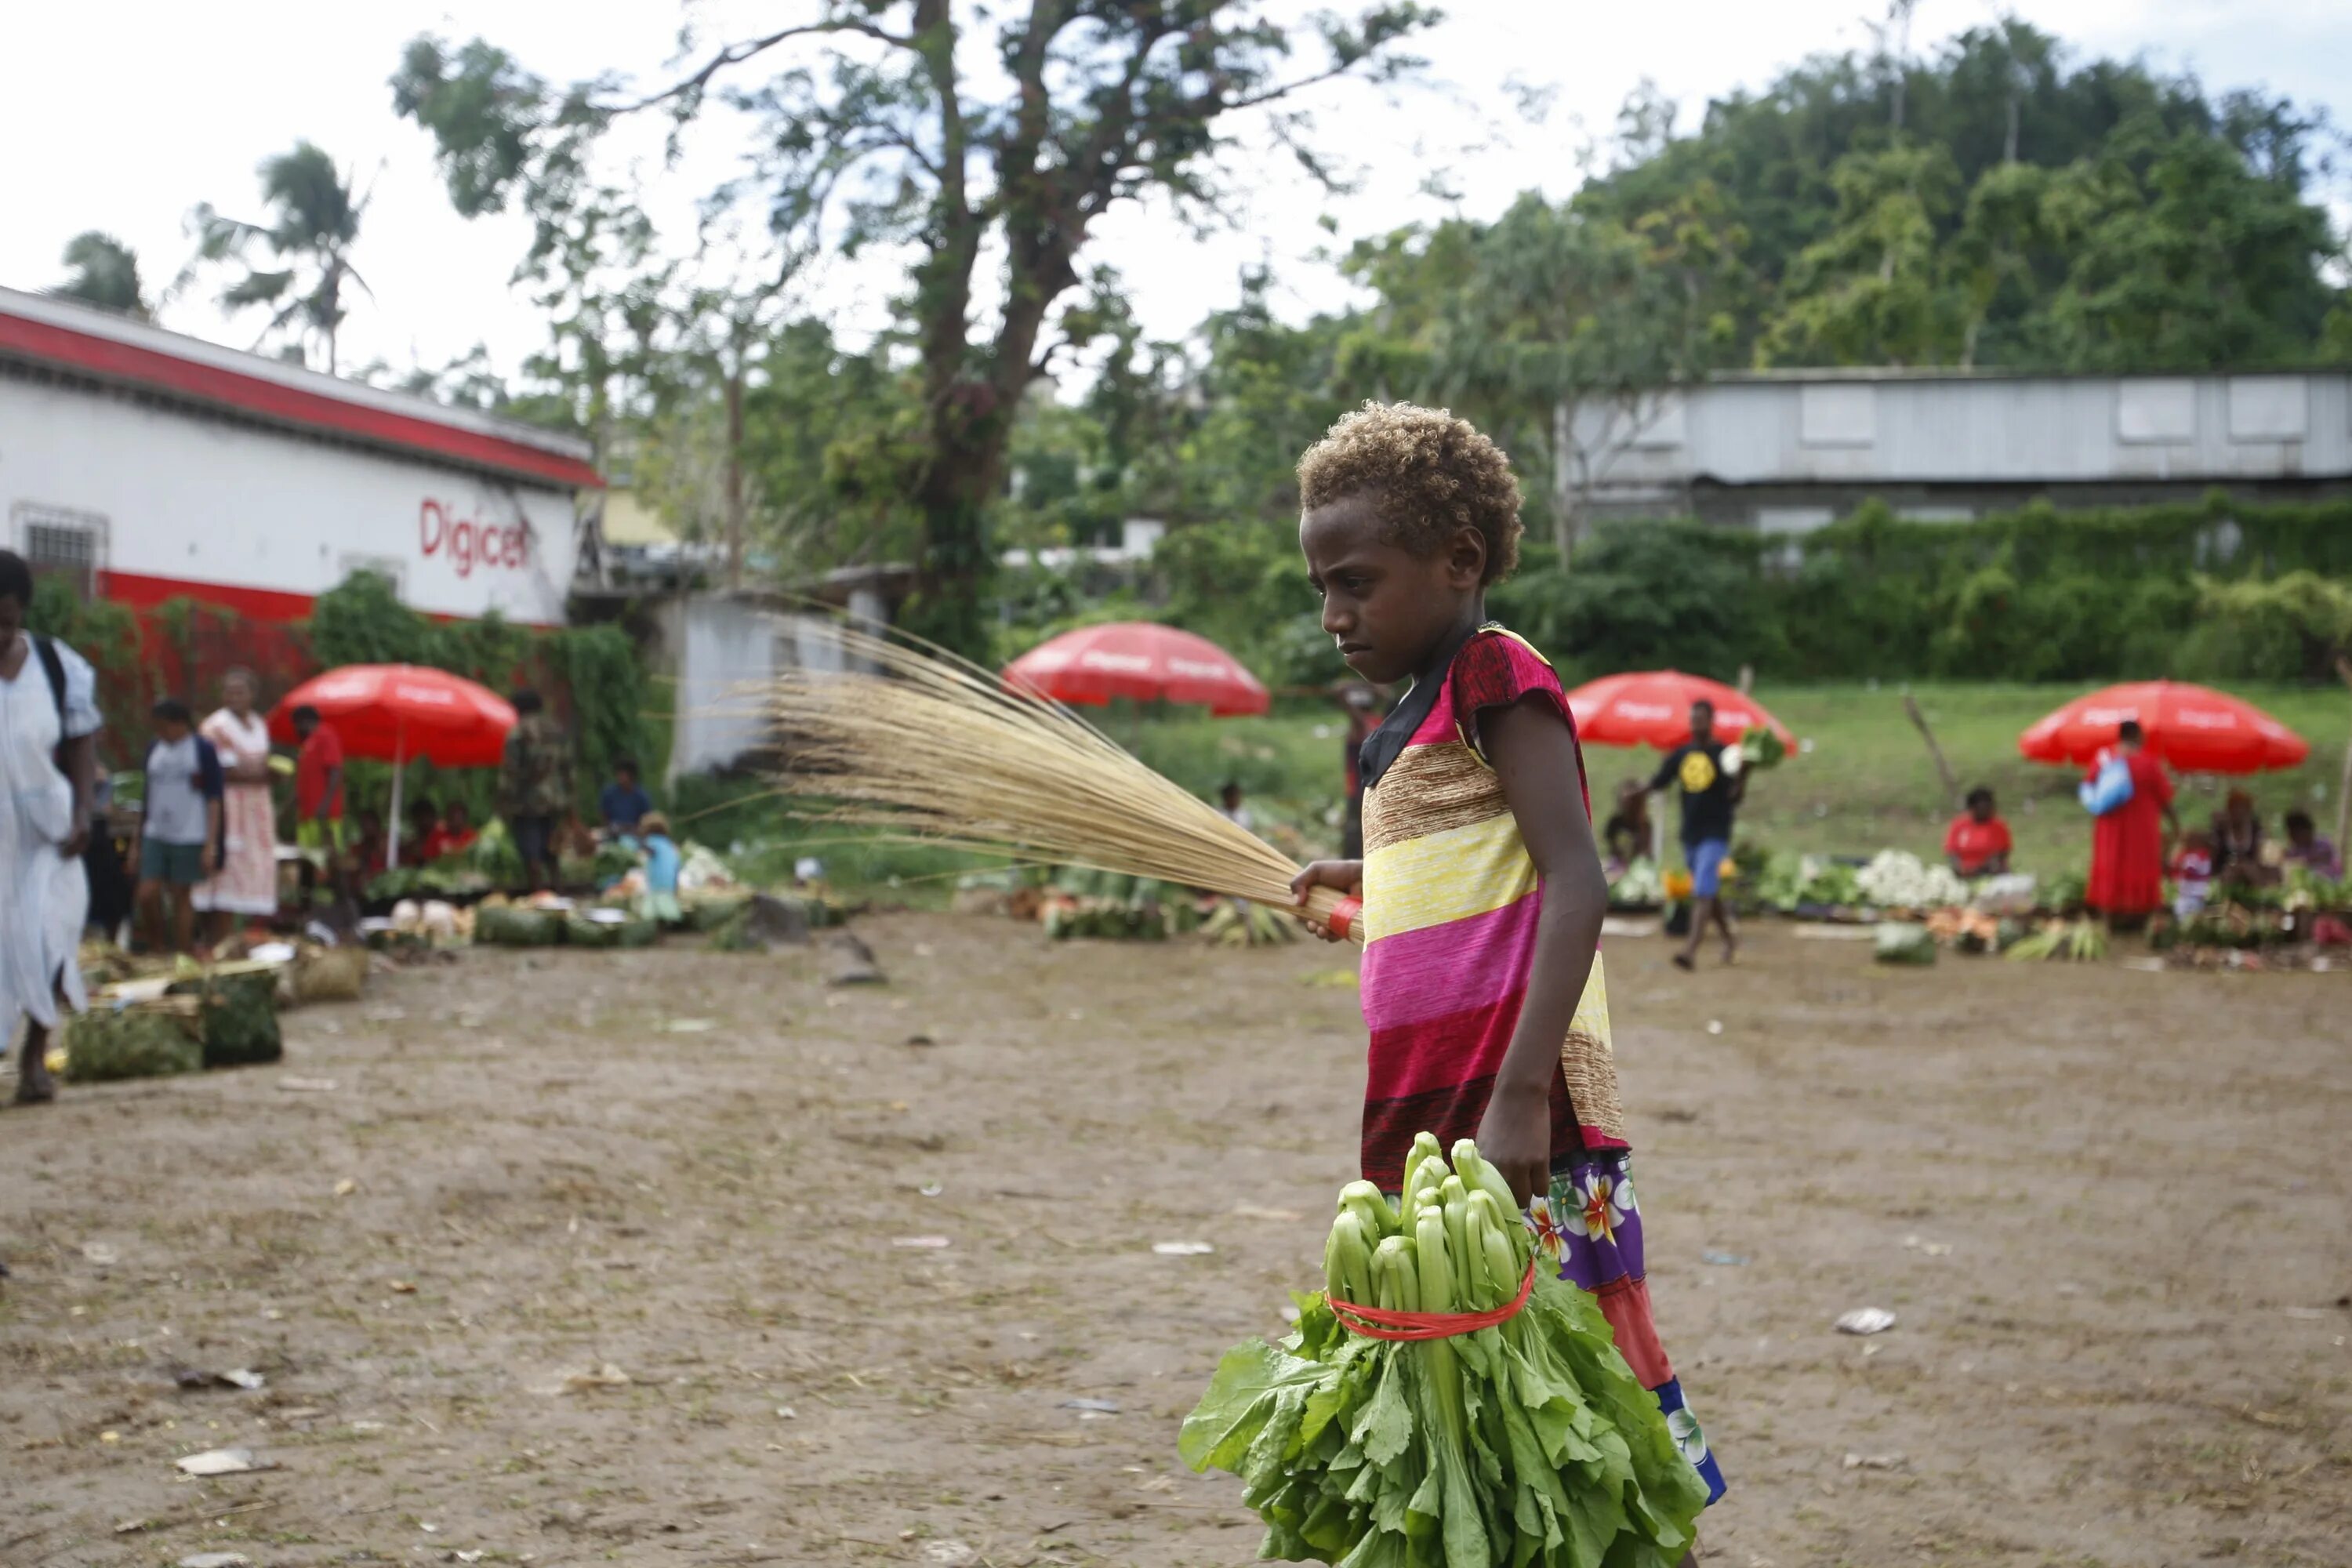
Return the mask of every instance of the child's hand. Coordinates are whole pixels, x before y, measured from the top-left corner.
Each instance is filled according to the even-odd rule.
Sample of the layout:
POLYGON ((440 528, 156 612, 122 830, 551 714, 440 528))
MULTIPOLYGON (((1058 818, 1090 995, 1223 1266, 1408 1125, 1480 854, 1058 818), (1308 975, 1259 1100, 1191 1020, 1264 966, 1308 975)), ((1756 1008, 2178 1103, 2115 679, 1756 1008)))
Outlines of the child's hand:
MULTIPOLYGON (((1295 899, 1303 906, 1308 893, 1316 888, 1328 888, 1347 896, 1360 897, 1362 882, 1362 861, 1339 859, 1314 861, 1292 879, 1291 889, 1295 899)), ((1343 940, 1312 915, 1303 912, 1298 916, 1307 927, 1326 942, 1338 942, 1343 940)))
POLYGON ((1550 1113, 1548 1089, 1519 1089, 1498 1079, 1475 1136, 1478 1150, 1509 1185, 1523 1210, 1533 1197, 1546 1194, 1549 1184, 1550 1142, 1550 1113))

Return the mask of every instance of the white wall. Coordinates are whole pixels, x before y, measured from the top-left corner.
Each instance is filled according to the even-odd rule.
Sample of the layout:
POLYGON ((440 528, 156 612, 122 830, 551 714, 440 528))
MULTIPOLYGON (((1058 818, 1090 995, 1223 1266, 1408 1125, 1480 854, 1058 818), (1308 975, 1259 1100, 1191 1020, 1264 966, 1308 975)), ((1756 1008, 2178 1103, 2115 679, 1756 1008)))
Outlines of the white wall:
POLYGON ((406 604, 428 613, 472 618, 494 608, 515 622, 560 625, 576 554, 573 496, 437 466, 428 458, 380 455, 141 403, 108 393, 0 377, 0 515, 9 548, 19 548, 26 509, 54 509, 103 516, 109 534, 101 569, 196 584, 315 596, 341 581, 357 560, 382 562, 396 570, 406 604), (470 563, 454 542, 487 539, 470 563))
MULTIPOLYGON (((2337 370, 2279 375, 2210 375, 2164 378, 1901 376, 1727 376, 1685 393, 1682 440, 1644 439, 1614 457, 1601 489, 1671 490, 1702 477, 1724 484, 2175 482, 2352 478, 2352 377, 2337 370)), ((1590 438, 1599 426, 1599 412, 1580 409, 1577 427, 1590 438)))
POLYGON ((676 707, 669 773, 672 778, 727 766, 760 745, 768 731, 755 689, 777 673, 780 637, 790 638, 782 616, 741 600, 696 595, 674 600, 664 609, 664 637, 676 659, 676 707))

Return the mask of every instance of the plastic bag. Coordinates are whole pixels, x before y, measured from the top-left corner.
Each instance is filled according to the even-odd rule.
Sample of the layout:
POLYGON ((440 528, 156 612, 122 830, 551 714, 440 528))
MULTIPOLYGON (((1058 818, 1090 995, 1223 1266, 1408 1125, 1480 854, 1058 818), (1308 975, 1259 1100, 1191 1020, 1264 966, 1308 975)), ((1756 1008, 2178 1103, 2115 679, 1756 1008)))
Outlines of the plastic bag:
POLYGON ((2134 785, 2127 762, 2122 756, 2110 753, 2101 759, 2095 776, 2078 786, 2078 797, 2086 810, 2095 816, 2104 816, 2130 801, 2134 794, 2134 785))

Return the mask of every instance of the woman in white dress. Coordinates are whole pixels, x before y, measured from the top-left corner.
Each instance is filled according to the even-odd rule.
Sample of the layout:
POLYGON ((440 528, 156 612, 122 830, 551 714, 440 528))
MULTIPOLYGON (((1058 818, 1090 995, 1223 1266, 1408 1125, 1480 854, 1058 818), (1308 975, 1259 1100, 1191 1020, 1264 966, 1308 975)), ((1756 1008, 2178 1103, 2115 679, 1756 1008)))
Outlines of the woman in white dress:
POLYGON ((224 706, 205 720, 199 731, 218 752, 226 782, 222 814, 226 849, 218 872, 194 889, 193 907, 211 915, 211 941, 226 941, 239 917, 268 918, 278 911, 275 809, 268 765, 270 752, 267 721, 255 708, 257 683, 250 670, 232 668, 222 679, 224 706))
POLYGON ((94 773, 94 736, 100 726, 93 669, 72 649, 24 629, 33 587, 28 564, 16 553, 0 550, 0 1049, 14 1038, 20 1014, 27 1020, 14 1097, 19 1104, 50 1100, 56 1092, 45 1059, 63 1005, 79 1011, 88 1005, 77 952, 89 898, 82 854, 89 835, 94 773))

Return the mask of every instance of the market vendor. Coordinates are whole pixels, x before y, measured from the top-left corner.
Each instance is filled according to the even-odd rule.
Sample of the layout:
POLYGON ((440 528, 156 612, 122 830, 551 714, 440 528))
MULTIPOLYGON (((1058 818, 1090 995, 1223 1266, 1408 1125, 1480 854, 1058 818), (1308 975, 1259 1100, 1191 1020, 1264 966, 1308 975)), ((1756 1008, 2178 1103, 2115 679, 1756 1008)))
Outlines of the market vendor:
POLYGON ((2215 879, 2218 882, 2253 885, 2277 880, 2275 869, 2263 864, 2264 831, 2250 794, 2242 789, 2231 789, 2226 797, 2223 810, 2213 816, 2211 824, 2215 879))
POLYGON ((1968 793, 1965 810, 1950 822, 1944 846, 1947 860, 1954 873, 1965 879, 2006 874, 2013 845, 2010 829, 1998 814, 1995 795, 1990 787, 1979 785, 1968 793))
POLYGON ((1649 794, 1646 782, 1637 777, 1623 780, 1617 788, 1615 807, 1603 830, 1604 867, 1613 878, 1633 861, 1650 856, 1654 831, 1649 813, 1649 794))
POLYGON ((637 837, 643 818, 654 811, 654 803, 640 784, 639 765, 634 757, 623 756, 614 763, 613 778, 601 791, 599 804, 605 831, 613 837, 637 837))
POLYGON ((2331 840, 2316 833, 2315 821, 2308 812, 2299 809, 2288 811, 2284 821, 2287 839, 2282 860, 2287 868, 2300 868, 2319 878, 2329 880, 2342 879, 2343 867, 2338 848, 2331 840))
POLYGON ((421 842, 420 863, 425 863, 462 853, 476 842, 479 834, 471 827, 469 811, 462 801, 453 800, 441 813, 421 842))

